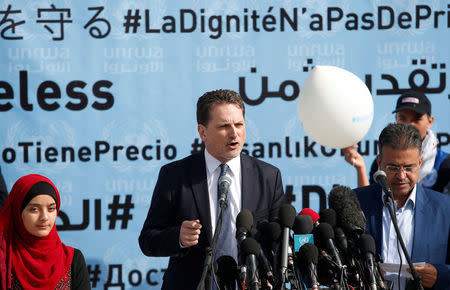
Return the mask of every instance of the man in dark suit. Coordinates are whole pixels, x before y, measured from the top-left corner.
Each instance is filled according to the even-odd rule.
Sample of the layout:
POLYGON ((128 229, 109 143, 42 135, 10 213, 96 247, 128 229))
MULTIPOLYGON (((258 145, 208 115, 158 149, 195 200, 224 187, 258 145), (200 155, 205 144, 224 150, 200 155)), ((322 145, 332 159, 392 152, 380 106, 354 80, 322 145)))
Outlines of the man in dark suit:
MULTIPOLYGON (((380 154, 377 158, 378 167, 387 174, 387 182, 393 193, 394 201, 394 210, 403 240, 413 263, 418 262, 426 262, 424 266, 415 266, 425 288, 444 289, 450 289, 450 251, 449 247, 450 229, 450 196, 425 188, 418 184, 422 156, 420 155, 422 143, 419 131, 410 124, 389 124, 381 133, 379 138, 380 154)), ((377 252, 381 254, 384 262, 393 263, 400 263, 397 247, 397 237, 389 214, 384 202, 384 193, 379 185, 376 184, 359 188, 355 190, 362 209, 366 217, 367 232, 375 238, 377 252)), ((396 273, 388 273, 387 279, 397 284, 398 277, 396 273)), ((402 260, 403 267, 408 267, 405 257, 402 252, 402 260)), ((401 288, 404 289, 406 282, 404 277, 401 281, 401 288)))
MULTIPOLYGON (((228 90, 210 91, 200 97, 197 103, 197 112, 198 132, 205 145, 205 150, 164 166, 161 168, 148 214, 139 238, 140 248, 146 256, 170 256, 169 264, 163 279, 163 289, 196 289, 202 275, 206 253, 205 249, 211 245, 218 213, 217 186, 221 164, 226 164, 228 169, 226 175, 232 179, 228 195, 228 219, 224 217, 222 229, 217 248, 216 259, 223 255, 229 255, 236 259, 237 252, 235 235, 236 231, 235 218, 242 209, 249 209, 253 214, 255 222, 262 219, 272 219, 277 216, 279 207, 284 203, 284 194, 280 171, 272 165, 241 153, 245 141, 246 133, 244 116, 245 110, 242 100, 236 92, 228 90)), ((205 286, 210 287, 209 280, 205 286)))

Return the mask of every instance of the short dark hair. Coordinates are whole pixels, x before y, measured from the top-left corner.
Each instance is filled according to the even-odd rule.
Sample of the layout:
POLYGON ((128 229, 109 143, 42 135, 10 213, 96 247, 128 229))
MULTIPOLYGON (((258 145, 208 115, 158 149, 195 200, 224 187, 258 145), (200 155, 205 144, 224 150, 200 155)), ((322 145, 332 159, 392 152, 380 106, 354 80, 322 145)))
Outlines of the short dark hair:
POLYGON ((419 150, 419 154, 421 154, 422 142, 421 136, 417 128, 409 124, 396 124, 392 123, 385 127, 382 131, 379 137, 379 146, 380 156, 381 156, 383 147, 388 146, 396 150, 405 150, 413 148, 417 148, 419 150))
POLYGON ((206 126, 210 119, 210 110, 214 105, 221 104, 234 104, 238 106, 242 111, 244 117, 245 115, 245 108, 242 99, 238 93, 234 91, 230 90, 222 89, 207 92, 200 97, 197 102, 197 110, 196 114, 197 118, 197 123, 206 126))

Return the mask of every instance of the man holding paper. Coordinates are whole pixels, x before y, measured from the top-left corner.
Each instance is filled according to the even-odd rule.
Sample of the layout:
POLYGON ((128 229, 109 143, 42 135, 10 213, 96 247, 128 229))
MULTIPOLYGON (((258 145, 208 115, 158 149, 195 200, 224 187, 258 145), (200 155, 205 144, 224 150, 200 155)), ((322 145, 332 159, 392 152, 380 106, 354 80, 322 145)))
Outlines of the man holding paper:
MULTIPOLYGON (((394 200, 394 210, 400 231, 407 250, 413 263, 425 262, 424 266, 414 266, 421 278, 422 284, 425 288, 442 289, 450 289, 450 251, 449 247, 450 227, 450 196, 425 188, 417 183, 422 162, 421 149, 422 143, 419 131, 409 124, 389 124, 381 133, 379 138, 380 154, 377 158, 378 168, 386 173, 386 181, 392 191, 394 200)), ((362 209, 366 217, 367 232, 375 238, 377 252, 381 253, 384 263, 403 264, 403 267, 408 268, 406 259, 397 240, 397 236, 388 211, 384 203, 384 193, 381 186, 376 184, 355 189, 362 209)), ((397 273, 387 273, 385 278, 394 282, 394 289, 405 289, 406 278, 401 278, 399 286, 397 273)))

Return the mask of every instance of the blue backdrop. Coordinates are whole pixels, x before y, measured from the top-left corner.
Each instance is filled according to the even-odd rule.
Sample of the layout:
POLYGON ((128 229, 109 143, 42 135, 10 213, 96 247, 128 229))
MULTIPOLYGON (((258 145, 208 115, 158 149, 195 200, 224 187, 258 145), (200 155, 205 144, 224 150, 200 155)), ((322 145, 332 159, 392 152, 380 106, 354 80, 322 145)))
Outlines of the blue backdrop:
POLYGON ((383 127, 394 120, 392 112, 397 97, 409 87, 424 90, 432 103, 435 122, 432 128, 439 138, 444 151, 449 151, 449 90, 446 85, 450 54, 449 28, 450 10, 447 1, 212 1, 196 0, 176 2, 172 1, 2 1, 0 5, 0 115, 3 126, 0 132, 0 164, 9 190, 20 176, 31 173, 43 174, 55 182, 62 195, 62 210, 57 222, 61 240, 83 251, 90 269, 93 288, 158 289, 168 258, 148 258, 141 253, 137 239, 148 210, 159 169, 164 164, 181 158, 201 148, 196 128, 195 105, 199 96, 210 89, 227 88, 240 92, 246 102, 247 137, 245 151, 279 167, 282 173, 285 190, 296 208, 310 207, 317 211, 326 206, 322 201, 335 183, 356 187, 355 170, 345 162, 339 151, 322 147, 305 134, 297 114, 297 93, 314 65, 334 65, 353 72, 367 84, 373 96, 374 118, 371 128, 362 141, 361 149, 367 164, 376 156, 375 141, 383 127))

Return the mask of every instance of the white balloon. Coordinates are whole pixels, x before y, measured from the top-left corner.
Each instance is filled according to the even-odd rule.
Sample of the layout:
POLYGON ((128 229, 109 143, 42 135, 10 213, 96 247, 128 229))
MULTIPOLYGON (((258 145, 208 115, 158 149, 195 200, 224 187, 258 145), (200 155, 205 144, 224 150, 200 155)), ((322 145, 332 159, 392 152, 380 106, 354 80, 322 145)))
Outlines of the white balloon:
POLYGON ((373 118, 373 102, 371 94, 366 85, 354 74, 344 69, 333 66, 315 66, 307 78, 301 89, 299 96, 298 109, 299 117, 306 132, 313 140, 324 146, 334 148, 344 148, 357 143, 363 138, 370 128, 373 118))

